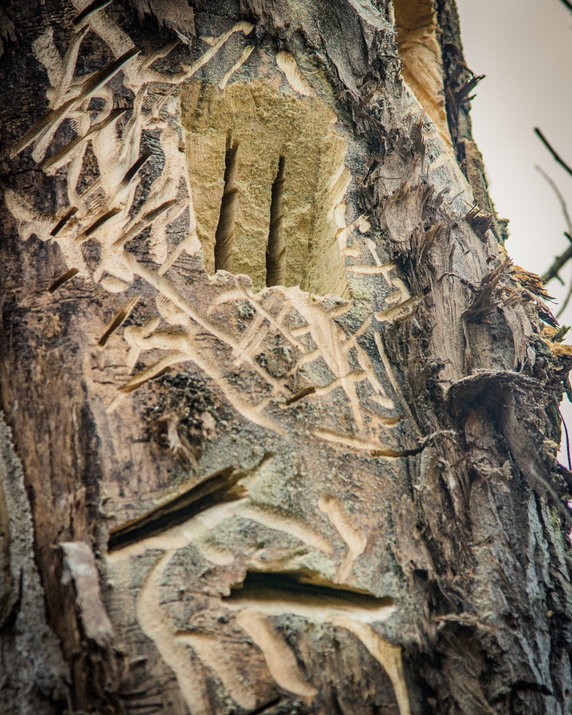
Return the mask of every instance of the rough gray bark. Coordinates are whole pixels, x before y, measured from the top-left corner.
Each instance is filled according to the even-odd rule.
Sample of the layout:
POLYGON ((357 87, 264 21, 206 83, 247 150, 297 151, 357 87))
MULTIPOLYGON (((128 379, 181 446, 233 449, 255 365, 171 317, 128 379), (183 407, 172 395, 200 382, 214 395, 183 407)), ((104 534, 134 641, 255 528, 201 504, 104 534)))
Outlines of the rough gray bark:
POLYGON ((571 698, 570 561, 562 501, 569 495, 568 474, 555 460, 559 431, 557 408, 571 352, 556 342, 538 278, 511 265, 499 245, 503 226, 492 216, 480 158, 472 142, 465 99, 473 81, 463 65, 454 6, 447 0, 384 0, 168 2, 99 3, 48 1, 39 12, 31 1, 9 4, 0 21, 5 47, 1 62, 4 190, 2 405, 9 428, 3 428, 0 479, 2 712, 333 713, 566 713, 571 698))

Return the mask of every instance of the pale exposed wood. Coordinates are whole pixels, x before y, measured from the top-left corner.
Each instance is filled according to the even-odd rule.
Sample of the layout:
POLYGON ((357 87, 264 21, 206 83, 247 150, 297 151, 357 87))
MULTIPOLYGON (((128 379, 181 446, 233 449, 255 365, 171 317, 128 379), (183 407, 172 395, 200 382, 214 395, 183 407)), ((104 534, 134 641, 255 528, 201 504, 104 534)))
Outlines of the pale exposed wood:
MULTIPOLYGON (((480 207, 477 160, 465 177, 452 152, 471 147, 460 116, 453 133, 447 131, 438 31, 450 20, 448 3, 424 4, 420 51, 431 55, 431 82, 414 92, 401 82, 390 4, 361 1, 203 4, 195 14, 171 0, 177 12, 170 20, 157 3, 135 3, 168 27, 126 16, 118 5, 73 0, 73 7, 49 2, 40 27, 15 8, 24 43, 0 74, 5 80, 19 67, 26 82, 10 89, 4 113, 11 161, 4 216, 10 239, 3 248, 7 271, 0 397, 14 436, 5 435, 12 475, 15 449, 22 462, 18 507, 24 527, 8 519, 9 479, 0 480, 1 572, 11 576, 0 596, 0 613, 13 612, 24 637, 3 620, 8 655, 29 653, 24 609, 16 595, 18 540, 25 538, 25 577, 33 580, 34 624, 55 646, 37 657, 55 673, 41 700, 52 713, 67 699, 73 712, 264 713, 565 712, 570 683, 566 623, 571 611, 568 546, 558 506, 567 489, 555 459, 557 424, 552 418, 571 359, 541 332, 542 297, 532 276, 512 267, 495 241, 496 223, 480 207)), ((25 670, 36 691, 10 670, 8 692, 38 707, 39 667, 25 670)), ((404 66, 416 54, 401 48, 404 66)))

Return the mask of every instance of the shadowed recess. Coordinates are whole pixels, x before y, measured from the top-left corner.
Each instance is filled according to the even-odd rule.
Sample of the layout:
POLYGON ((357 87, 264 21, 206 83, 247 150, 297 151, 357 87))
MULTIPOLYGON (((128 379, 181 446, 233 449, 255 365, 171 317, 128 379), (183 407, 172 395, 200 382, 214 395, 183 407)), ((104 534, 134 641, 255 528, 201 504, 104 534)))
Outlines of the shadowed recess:
POLYGON ((72 268, 67 271, 63 273, 52 282, 48 288, 48 293, 53 293, 60 287, 65 283, 75 276, 80 271, 76 268, 72 268))
POLYGON ((439 44, 437 20, 433 0, 394 0, 395 25, 397 32, 397 43, 402 65, 402 77, 413 92, 419 102, 438 128, 442 138, 450 145, 451 141, 447 120, 444 96, 441 49, 439 44))
POLYGON ((167 502, 147 512, 141 516, 129 521, 110 531, 108 547, 110 552, 158 534, 189 519, 213 505, 242 498, 246 492, 238 483, 244 473, 236 470, 232 467, 229 467, 209 477, 201 483, 186 490, 167 502))
POLYGON ((222 599, 227 607, 244 608, 253 606, 269 615, 290 612, 312 617, 314 610, 323 620, 325 608, 336 612, 351 612, 352 616, 366 622, 385 619, 395 606, 394 600, 390 597, 386 596, 380 598, 335 584, 322 585, 310 582, 312 576, 293 572, 283 573, 248 572, 244 581, 233 588, 229 596, 222 599))
POLYGON ((282 228, 283 218, 282 200, 284 188, 285 159, 282 155, 279 159, 277 175, 272 187, 271 197, 270 220, 268 243, 266 253, 266 285, 270 286, 284 284, 284 260, 285 248, 282 228))
POLYGON ((331 293, 349 297, 341 249, 347 227, 345 223, 346 194, 351 177, 345 163, 347 144, 341 123, 328 105, 319 98, 280 93, 264 82, 236 83, 221 88, 193 81, 182 91, 181 100, 186 137, 187 156, 197 234, 202 245, 205 267, 210 274, 220 269, 250 276, 256 291, 268 286, 299 286, 302 290, 322 295, 331 293))
POLYGON ((231 146, 230 136, 227 141, 228 146, 225 156, 224 186, 218 223, 215 235, 215 270, 227 270, 234 239, 234 233, 236 214, 238 207, 238 190, 235 184, 236 176, 236 158, 238 145, 231 146))
POLYGON ((75 207, 71 207, 64 215, 55 225, 51 231, 50 230, 50 235, 54 237, 58 234, 68 221, 76 214, 78 209, 75 207))

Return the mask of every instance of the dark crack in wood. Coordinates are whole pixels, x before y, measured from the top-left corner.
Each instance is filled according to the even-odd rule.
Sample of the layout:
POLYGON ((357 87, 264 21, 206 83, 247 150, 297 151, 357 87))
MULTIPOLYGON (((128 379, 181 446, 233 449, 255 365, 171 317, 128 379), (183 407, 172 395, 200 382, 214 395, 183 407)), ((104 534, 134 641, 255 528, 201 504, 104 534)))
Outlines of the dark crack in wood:
POLYGON ((114 208, 109 210, 97 219, 84 230, 81 234, 76 237, 76 241, 79 243, 84 241, 100 228, 104 224, 113 217, 118 214, 122 210, 119 208, 114 208))
POLYGON ((285 248, 283 232, 283 201, 285 166, 285 159, 282 155, 279 159, 277 174, 272 186, 271 196, 270 219, 268 241, 266 252, 266 286, 284 285, 285 261, 285 248))
POLYGON ((229 138, 225 158, 224 186, 218 223, 215 235, 215 270, 228 270, 229 263, 234 239, 234 229, 238 204, 238 190, 235 183, 237 168, 237 153, 238 145, 232 146, 230 136, 229 138))
POLYGON ((44 161, 42 167, 46 170, 60 162, 80 144, 88 139, 92 135, 100 131, 105 128, 127 111, 127 108, 114 108, 105 119, 92 125, 84 135, 76 137, 69 143, 44 161))
POLYGON ((146 151, 141 155, 127 171, 120 182, 121 186, 127 186, 140 169, 152 155, 152 151, 146 151))
POLYGON ((246 490, 237 483, 245 476, 245 472, 237 470, 233 467, 227 467, 161 505, 111 530, 108 543, 109 552, 114 551, 141 540, 149 538, 190 519, 206 509, 220 503, 237 500, 245 496, 246 490))
POLYGON ((76 268, 72 268, 62 274, 53 281, 48 288, 48 292, 52 294, 60 287, 65 283, 76 275, 80 271, 76 268))
POLYGON ((316 388, 313 386, 309 386, 300 391, 294 395, 285 400, 283 404, 286 406, 288 406, 312 394, 316 394, 316 388))
POLYGON ((110 337, 122 324, 128 317, 138 301, 138 297, 131 301, 119 311, 111 321, 98 342, 99 347, 104 347, 110 337))
POLYGON ((322 576, 320 584, 311 582, 311 574, 292 572, 261 572, 249 571, 243 581, 232 588, 229 596, 223 597, 222 601, 227 603, 253 600, 262 602, 270 600, 282 600, 286 603, 294 604, 300 601, 306 602, 323 600, 333 604, 338 603, 342 609, 353 606, 364 610, 376 611, 381 608, 389 608, 395 605, 394 599, 388 596, 377 597, 369 592, 353 589, 334 583, 324 584, 322 576))
POLYGON ((88 17, 99 10, 104 8, 110 4, 114 0, 94 0, 84 8, 72 21, 75 26, 79 25, 88 17))
POLYGON ((64 215, 56 224, 52 230, 51 229, 50 235, 54 237, 58 234, 68 221, 77 213, 78 209, 75 207, 71 207, 64 215))

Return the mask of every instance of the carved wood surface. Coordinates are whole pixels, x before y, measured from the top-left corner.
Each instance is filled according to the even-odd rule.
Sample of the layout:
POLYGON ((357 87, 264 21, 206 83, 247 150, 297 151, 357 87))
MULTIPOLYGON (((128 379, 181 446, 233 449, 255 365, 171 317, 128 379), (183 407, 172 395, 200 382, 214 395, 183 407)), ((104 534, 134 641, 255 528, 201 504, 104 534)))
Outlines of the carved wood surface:
MULTIPOLYGON (((122 3, 51 3, 41 26, 18 9, 23 43, 0 67, 5 82, 19 69, 26 81, 11 88, 4 121, 11 168, 5 195, 6 250, 2 398, 34 525, 34 553, 45 596, 47 622, 61 649, 44 692, 13 677, 9 698, 56 713, 67 705, 86 712, 267 713, 474 712, 564 712, 571 683, 565 624, 571 609, 567 549, 557 504, 564 487, 555 462, 554 427, 550 420, 567 366, 541 331, 534 294, 515 275, 487 221, 476 221, 475 196, 457 161, 458 146, 445 126, 437 14, 430 3, 401 3, 398 44, 389 3, 205 3, 192 16, 174 1, 172 14, 147 6, 167 27, 135 18, 122 3), (430 82, 406 84, 418 61, 431 64, 430 82), (429 39, 420 61, 418 35, 429 39), (407 71, 400 79, 398 45, 407 71)), ((5 611, 17 612, 17 580, 11 547, 17 528, 7 524, 5 611)), ((27 653, 30 645, 12 638, 14 652, 27 653)))

